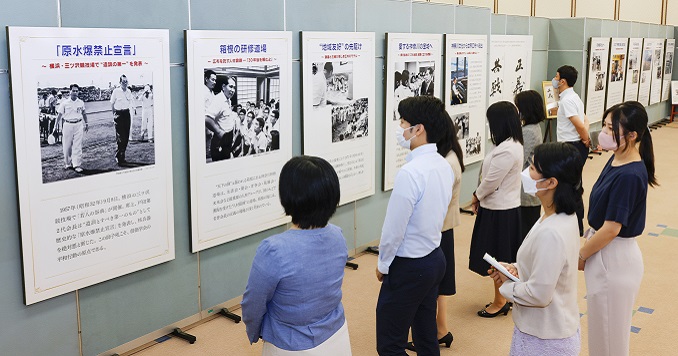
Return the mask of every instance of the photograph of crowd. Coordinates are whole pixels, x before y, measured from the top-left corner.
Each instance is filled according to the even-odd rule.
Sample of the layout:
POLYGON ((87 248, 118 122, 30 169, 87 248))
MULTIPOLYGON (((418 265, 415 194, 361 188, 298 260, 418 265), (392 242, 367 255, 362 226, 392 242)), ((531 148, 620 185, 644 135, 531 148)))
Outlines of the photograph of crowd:
POLYGON ((353 101, 353 62, 341 61, 333 62, 321 62, 311 63, 312 67, 313 85, 312 89, 313 97, 313 105, 314 109, 325 107, 327 105, 347 105, 353 101))
POLYGON ((456 128, 457 136, 458 139, 465 139, 469 137, 469 122, 470 112, 465 112, 456 115, 453 117, 453 121, 456 128))
POLYGON ((612 62, 610 70, 610 81, 613 82, 622 81, 624 78, 623 62, 624 64, 625 54, 613 54, 612 57, 612 62))
POLYGON ((471 156, 480 154, 481 148, 481 141, 482 139, 479 132, 476 132, 476 136, 474 137, 469 137, 466 139, 465 152, 465 157, 469 157, 471 156))
POLYGON ((368 98, 361 98, 356 100, 353 104, 332 107, 331 113, 332 127, 332 142, 339 142, 368 136, 368 98))
POLYGON ((394 93, 393 116, 394 121, 400 119, 397 111, 400 101, 406 98, 423 95, 426 96, 434 96, 435 82, 434 84, 435 61, 413 61, 411 62, 401 62, 395 63, 394 80, 394 93))
POLYGON ((468 85, 468 57, 452 57, 450 60, 450 83, 451 87, 450 98, 450 105, 456 105, 468 103, 467 91, 468 85))
POLYGON ((208 163, 240 157, 256 155, 280 149, 280 68, 276 65, 266 65, 262 66, 226 67, 204 68, 204 82, 205 138, 206 162, 208 163))
POLYGON ((152 72, 136 72, 118 73, 108 72, 106 73, 77 73, 66 76, 47 76, 40 78, 37 84, 37 99, 39 127, 38 132, 41 152, 42 182, 47 183, 142 166, 155 164, 154 131, 154 94, 152 72))

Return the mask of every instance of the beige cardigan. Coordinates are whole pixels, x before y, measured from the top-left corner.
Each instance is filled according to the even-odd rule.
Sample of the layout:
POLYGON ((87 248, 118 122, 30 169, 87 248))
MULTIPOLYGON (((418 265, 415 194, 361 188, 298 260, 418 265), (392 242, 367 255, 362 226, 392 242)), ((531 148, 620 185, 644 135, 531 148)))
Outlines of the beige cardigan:
POLYGON ((579 327, 580 319, 577 301, 577 282, 579 243, 578 225, 576 215, 568 215, 561 213, 552 215, 534 225, 518 250, 516 266, 518 270, 520 282, 507 281, 499 289, 501 294, 514 303, 513 310, 513 319, 517 328, 524 333, 543 339, 553 339, 566 338, 575 335, 579 327))
POLYGON ((455 152, 451 150, 445 158, 452 168, 454 176, 454 180, 452 190, 452 198, 448 206, 448 210, 444 222, 442 231, 446 231, 452 229, 460 224, 460 219, 459 201, 461 185, 462 173, 461 166, 455 152))
POLYGON ((481 181, 475 193, 480 202, 480 206, 486 209, 497 210, 506 210, 519 207, 521 202, 520 198, 521 194, 521 175, 523 160, 523 148, 520 143, 509 138, 497 146, 488 153, 483 162, 481 170, 481 181))

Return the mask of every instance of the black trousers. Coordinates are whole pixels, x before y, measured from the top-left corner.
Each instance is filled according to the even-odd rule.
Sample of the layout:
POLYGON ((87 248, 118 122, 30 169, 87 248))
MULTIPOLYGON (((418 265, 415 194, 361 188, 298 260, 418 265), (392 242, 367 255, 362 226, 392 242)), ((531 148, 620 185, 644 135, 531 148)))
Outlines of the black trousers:
POLYGON ((215 135, 213 136, 211 141, 210 148, 210 152, 212 161, 217 161, 231 158, 232 149, 233 145, 233 131, 225 133, 219 141, 215 135))
POLYGON ((119 163, 125 161, 125 155, 129 140, 129 135, 131 127, 131 120, 130 111, 127 109, 123 110, 116 110, 114 116, 114 124, 116 132, 116 138, 117 148, 115 156, 119 163))
MULTIPOLYGON (((589 148, 584 145, 581 141, 575 141, 566 143, 573 145, 579 152, 582 160, 582 168, 586 163, 588 159, 589 148)), ((576 213, 578 219, 579 229, 580 236, 583 236, 583 223, 584 211, 583 200, 582 204, 577 208, 576 213)))
POLYGON ((413 341, 417 348, 417 354, 421 356, 433 355, 438 356, 440 352, 437 336, 436 316, 438 288, 444 274, 446 265, 445 258, 439 247, 423 258, 409 258, 395 257, 389 268, 389 274, 384 276, 377 304, 376 315, 377 351, 380 356, 391 355, 406 356, 405 348, 407 341, 410 326, 412 330, 413 341))

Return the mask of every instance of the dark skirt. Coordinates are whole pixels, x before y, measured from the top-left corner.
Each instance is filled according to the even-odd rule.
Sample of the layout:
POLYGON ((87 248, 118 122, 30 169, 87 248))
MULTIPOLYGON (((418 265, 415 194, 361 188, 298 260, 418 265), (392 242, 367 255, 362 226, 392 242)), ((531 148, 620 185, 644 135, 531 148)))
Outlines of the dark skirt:
POLYGON ((469 269, 474 272, 482 276, 487 276, 490 265, 482 258, 486 252, 498 261, 510 263, 515 262, 518 249, 522 243, 520 207, 507 210, 491 210, 479 207, 474 226, 470 248, 469 263, 469 269))
POLYGON ((541 215, 541 206, 520 206, 521 216, 521 233, 523 240, 534 225, 539 219, 541 215))
POLYGON ((456 295, 455 263, 454 252, 454 234, 453 229, 442 231, 442 235, 440 247, 446 259, 446 268, 444 276, 439 286, 438 295, 456 295))

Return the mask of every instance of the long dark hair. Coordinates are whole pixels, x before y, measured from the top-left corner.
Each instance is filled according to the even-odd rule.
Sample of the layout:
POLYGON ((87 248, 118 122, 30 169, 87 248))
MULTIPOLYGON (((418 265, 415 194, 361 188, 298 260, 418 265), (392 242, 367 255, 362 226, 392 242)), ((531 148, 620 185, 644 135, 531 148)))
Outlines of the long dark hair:
POLYGON ((486 114, 489 125, 492 142, 497 146, 509 138, 511 138, 522 145, 523 143, 523 136, 518 112, 516 107, 513 103, 506 101, 501 101, 493 104, 488 108, 486 114))
POLYGON ((515 104, 519 111, 519 114, 523 121, 524 125, 536 124, 545 120, 546 118, 546 113, 542 96, 537 91, 531 90, 524 91, 517 94, 514 99, 515 104))
POLYGON ((463 154, 462 149, 459 143, 457 133, 456 127, 448 113, 445 111, 444 115, 445 119, 448 123, 444 135, 441 140, 436 143, 438 153, 444 157, 446 157, 451 150, 456 155, 460 165, 462 173, 465 171, 465 166, 463 162, 463 154))
POLYGON ((553 142, 537 145, 534 150, 533 163, 536 170, 545 178, 555 178, 559 181, 554 193, 553 202, 557 214, 563 212, 569 215, 575 213, 578 207, 583 206, 582 195, 583 195, 582 178, 582 172, 583 166, 579 152, 573 145, 563 142, 553 142))
MULTIPOLYGON (((655 187, 659 185, 655 176, 654 153, 652 139, 648 125, 648 115, 643 105, 636 101, 629 101, 612 106, 605 111, 603 118, 607 118, 611 114, 612 128, 614 141, 619 145, 621 136, 625 137, 625 141, 628 143, 628 136, 630 132, 637 132, 637 137, 636 142, 640 143, 639 148, 639 152, 647 170, 649 186, 655 187)), ((630 145, 627 144, 626 147, 622 148, 622 152, 628 150, 630 145)))

